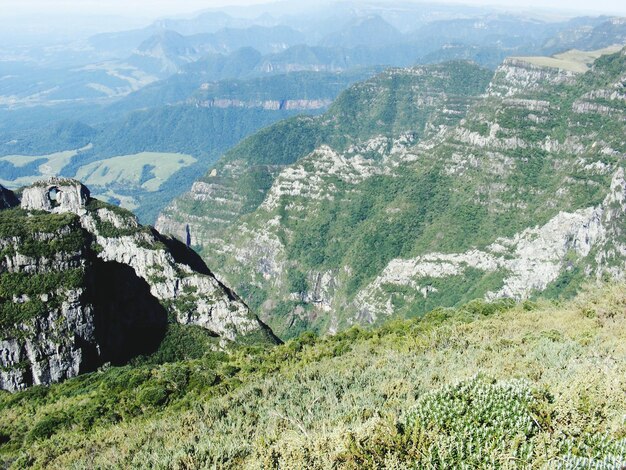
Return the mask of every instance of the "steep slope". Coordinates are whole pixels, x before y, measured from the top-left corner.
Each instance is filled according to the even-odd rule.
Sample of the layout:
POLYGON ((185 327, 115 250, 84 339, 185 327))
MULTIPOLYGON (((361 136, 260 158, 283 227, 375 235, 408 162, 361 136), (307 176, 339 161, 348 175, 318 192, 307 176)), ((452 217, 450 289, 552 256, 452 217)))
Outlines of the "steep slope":
MULTIPOLYGON (((230 263, 231 254, 242 261, 250 255, 236 255, 228 238, 242 234, 242 217, 259 210, 268 215, 267 204, 272 205, 270 187, 282 184, 274 179, 290 165, 317 149, 315 156, 307 157, 304 173, 318 170, 333 179, 332 186, 320 190, 341 191, 334 180, 341 172, 349 172, 352 184, 380 173, 387 160, 384 156, 394 154, 401 148, 437 133, 459 122, 476 95, 485 90, 491 73, 474 65, 461 62, 407 69, 393 69, 365 82, 353 86, 339 97, 326 114, 317 118, 299 117, 271 126, 243 142, 224 157, 204 179, 194 184, 192 191, 178 200, 158 218, 157 227, 164 232, 183 236, 183 230, 189 224, 193 244, 206 249, 222 267, 220 275, 241 270, 239 266, 230 263), (346 159, 329 148, 348 154, 346 159)), ((273 261, 250 260, 263 278, 281 270, 273 261)), ((256 283, 238 278, 237 285, 248 294, 256 283)), ((266 239, 260 251, 273 250, 266 239)), ((322 183, 318 174, 309 181, 314 184, 322 183)), ((256 244, 247 244, 250 250, 257 251, 256 244)), ((307 187, 295 183, 305 191, 307 187)))
POLYGON ((570 49, 581 49, 588 50, 604 48, 616 44, 624 44, 626 41, 626 18, 614 17, 610 18, 602 17, 596 18, 581 18, 570 20, 571 26, 558 32, 543 45, 544 50, 549 53, 560 52, 570 49))
POLYGON ((93 369, 106 362, 120 364, 139 354, 148 353, 156 349, 166 333, 168 322, 200 326, 215 338, 215 347, 234 341, 274 341, 273 335, 232 291, 216 280, 201 259, 183 244, 162 236, 151 228, 139 226, 133 214, 90 198, 89 191, 74 180, 52 179, 24 189, 20 207, 0 211, 0 389, 15 390, 34 384, 46 384, 59 381, 93 369))
MULTIPOLYGON (((571 294, 585 277, 623 277, 625 269, 624 209, 626 205, 623 156, 626 149, 624 84, 626 57, 624 51, 599 58, 587 74, 538 66, 513 58, 498 69, 485 95, 465 113, 459 108, 448 114, 457 118, 452 127, 422 127, 425 123, 409 115, 400 129, 393 125, 396 108, 378 124, 379 136, 340 131, 325 140, 311 139, 313 121, 284 123, 273 129, 296 129, 288 142, 304 142, 299 151, 267 152, 258 151, 280 139, 268 129, 240 146, 257 149, 247 154, 266 163, 286 163, 290 166, 261 166, 252 159, 238 164, 230 153, 210 178, 196 184, 192 193, 176 202, 170 210, 191 227, 193 244, 211 248, 202 254, 220 268, 218 274, 236 287, 279 333, 288 335, 306 328, 335 331, 355 322, 373 322, 387 315, 417 315, 437 305, 454 305, 480 296, 526 298, 542 291, 555 294, 571 294), (238 175, 244 191, 228 183, 229 171, 238 175), (417 132, 423 139, 401 138, 398 131, 417 132), (256 186, 241 176, 255 175, 256 186)), ((376 109, 372 102, 359 97, 345 116, 347 124, 363 110, 376 109)), ((165 215, 159 225, 167 231, 169 222, 165 215)), ((375 96, 385 96, 384 91, 371 89, 375 96)))
POLYGON ((0 185, 0 209, 5 209, 13 207, 19 205, 19 201, 13 192, 4 187, 0 185))
POLYGON ((12 468, 144 468, 147 464, 162 468, 280 469, 519 468, 619 468, 626 464, 625 424, 626 358, 625 284, 590 291, 574 301, 559 304, 503 301, 491 304, 475 301, 456 309, 438 309, 419 319, 392 322, 379 329, 355 329, 319 339, 309 334, 267 351, 250 349, 218 356, 214 354, 172 364, 141 364, 134 367, 115 367, 58 384, 9 395, 0 393, 0 466, 12 468))
MULTIPOLYGON (((258 129, 298 113, 320 113, 350 84, 373 75, 374 71, 360 70, 353 73, 297 73, 246 80, 211 81, 212 71, 193 73, 147 88, 101 113, 104 123, 91 127, 75 120, 37 126, 29 130, 0 133, 0 184, 16 189, 43 177, 59 175, 76 178, 86 183, 97 197, 133 210, 143 223, 153 223, 157 215, 172 199, 191 187, 198 174, 203 174, 222 153, 258 129), (164 103, 170 99, 174 101, 170 106, 164 103)), ((228 65, 218 66, 228 76, 228 65)))
MULTIPOLYGON (((340 95, 327 113, 319 117, 297 117, 266 128, 243 142, 224 156, 206 176, 195 184, 191 192, 179 200, 158 219, 156 227, 181 236, 187 223, 191 225, 194 244, 203 245, 218 231, 237 217, 259 207, 271 185, 274 177, 282 168, 307 155, 321 145, 330 145, 339 149, 346 149, 354 144, 363 144, 369 139, 380 135, 398 138, 407 142, 418 140, 425 135, 438 131, 439 127, 458 122, 471 100, 471 96, 484 91, 490 72, 466 63, 451 63, 446 65, 421 67, 406 70, 395 69, 352 87, 340 95), (194 217, 204 217, 214 223, 206 227, 209 231, 205 237, 203 224, 193 222, 194 217), (203 204, 197 202, 209 199, 211 194, 217 195, 216 204, 203 204), (176 219, 177 212, 192 216, 176 219), (170 212, 174 219, 168 220, 170 212)), ((391 141, 378 143, 379 147, 392 150, 391 141)), ((372 157, 379 157, 375 144, 369 151, 372 157)))

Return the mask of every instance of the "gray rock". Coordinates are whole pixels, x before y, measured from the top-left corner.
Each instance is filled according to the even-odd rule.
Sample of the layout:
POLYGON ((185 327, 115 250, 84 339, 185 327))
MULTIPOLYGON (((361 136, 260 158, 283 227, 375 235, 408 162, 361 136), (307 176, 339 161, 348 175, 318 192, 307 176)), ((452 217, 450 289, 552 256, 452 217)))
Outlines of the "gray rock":
POLYGON ((12 391, 24 389, 31 385, 57 382, 94 369, 105 363, 122 364, 138 354, 146 354, 156 349, 166 330, 168 318, 174 318, 181 324, 202 326, 218 336, 222 347, 249 335, 271 342, 279 341, 233 292, 213 276, 200 257, 183 243, 161 235, 154 229, 141 226, 130 212, 96 202, 88 208, 89 190, 76 180, 53 178, 26 188, 23 193, 22 209, 55 213, 73 213, 78 216, 59 227, 57 222, 46 228, 45 215, 36 220, 34 232, 26 222, 28 215, 22 216, 28 229, 0 239, 0 277, 18 274, 52 276, 63 273, 62 280, 81 273, 80 285, 58 285, 46 292, 28 293, 17 290, 8 298, 0 298, 0 302, 13 303, 6 311, 18 311, 23 306, 35 310, 35 314, 16 323, 7 318, 0 318, 0 389, 12 391))
POLYGON ((90 193, 88 189, 78 181, 71 179, 53 177, 47 180, 38 182, 31 186, 25 189, 22 196, 21 207, 27 210, 40 210, 58 213, 65 212, 72 212, 82 216, 86 211, 85 207, 90 198, 90 193))

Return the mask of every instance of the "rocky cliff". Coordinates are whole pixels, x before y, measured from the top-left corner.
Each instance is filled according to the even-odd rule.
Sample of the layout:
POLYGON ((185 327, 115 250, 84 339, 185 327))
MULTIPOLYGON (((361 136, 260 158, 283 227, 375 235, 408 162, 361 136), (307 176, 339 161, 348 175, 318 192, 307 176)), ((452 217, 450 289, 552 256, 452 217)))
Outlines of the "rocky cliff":
MULTIPOLYGON (((216 337, 216 348, 236 341, 275 342, 275 337, 234 293, 216 279, 198 256, 185 245, 139 224, 131 213, 90 198, 88 189, 76 181, 54 178, 23 189, 20 207, 0 210, 0 389, 13 390, 22 389, 30 385, 51 383, 91 370, 106 362, 121 364, 134 356, 151 352, 158 346, 170 322, 204 327, 216 337)), ((17 198, 5 189, 4 199, 15 202, 17 198)))
POLYGON ((332 101, 328 99, 309 100, 305 99, 281 100, 246 100, 221 98, 215 98, 208 100, 197 101, 193 103, 198 107, 227 109, 232 108, 241 108, 250 109, 257 108, 267 110, 317 110, 326 108, 330 105, 332 101))
POLYGON ((475 65, 461 62, 406 69, 392 69, 374 78, 354 85, 341 95, 324 115, 319 117, 297 117, 266 128, 243 142, 227 154, 202 178, 196 182, 188 193, 174 201, 158 218, 155 226, 163 233, 170 233, 181 239, 185 239, 187 225, 191 231, 192 243, 199 247, 209 247, 221 250, 222 230, 229 232, 231 225, 242 215, 254 210, 261 205, 275 178, 284 167, 291 164, 324 146, 331 146, 339 151, 360 152, 367 159, 379 159, 379 152, 396 151, 387 147, 397 140, 402 145, 417 141, 459 121, 477 95, 484 92, 492 73, 475 65))
MULTIPOLYGON (((324 138, 298 150, 288 149, 282 165, 272 165, 274 153, 261 144, 281 135, 302 143, 310 131, 311 122, 302 122, 287 131, 279 126, 258 135, 240 147, 239 154, 254 155, 255 166, 227 155, 210 176, 197 183, 190 193, 176 201, 159 219, 159 227, 181 235, 181 220, 190 224, 193 243, 207 248, 203 256, 220 267, 219 274, 258 308, 275 330, 287 335, 308 327, 333 332, 355 322, 373 322, 388 315, 415 315, 440 305, 453 305, 479 297, 527 298, 538 294, 559 295, 574 292, 585 280, 625 276, 626 240, 624 213, 625 98, 626 56, 623 51, 599 57, 585 74, 541 65, 542 60, 509 59, 496 71, 480 99, 463 99, 448 87, 443 102, 426 82, 413 79, 412 94, 393 84, 393 74, 358 85, 343 95, 320 120, 333 127, 324 138), (387 103, 375 126, 349 127, 352 116, 365 116, 382 103, 387 103), (421 110, 436 109, 423 115, 406 112, 406 102, 421 110), (230 183, 234 173, 248 180, 245 188, 230 183), (336 111, 343 105, 349 112, 336 111)), ((431 75, 445 76, 445 69, 420 68, 405 72, 402 78, 431 75)), ((465 71, 464 83, 477 77, 465 71)))

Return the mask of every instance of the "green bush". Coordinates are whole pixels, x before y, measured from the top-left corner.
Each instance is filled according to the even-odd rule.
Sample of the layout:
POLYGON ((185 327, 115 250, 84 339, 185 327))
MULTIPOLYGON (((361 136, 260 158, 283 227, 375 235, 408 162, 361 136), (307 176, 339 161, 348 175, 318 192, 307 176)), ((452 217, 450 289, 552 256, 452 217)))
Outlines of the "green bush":
POLYGON ((305 293, 308 289, 308 284, 307 280, 306 275, 299 270, 294 268, 290 268, 288 272, 289 292, 298 293, 305 293))
POLYGON ((572 470, 584 468, 588 468, 605 470, 616 469, 623 469, 626 465, 626 439, 622 439, 616 440, 605 434, 588 434, 581 439, 575 439, 571 438, 566 440, 562 451, 565 455, 561 458, 557 468, 565 470, 572 470))
POLYGON ((481 465, 487 457, 496 458, 500 455, 514 458, 519 463, 530 463, 534 450, 530 439, 542 430, 538 422, 541 401, 528 382, 520 380, 516 381, 499 382, 478 377, 426 394, 419 399, 415 407, 409 411, 404 424, 408 429, 417 428, 434 432, 438 437, 423 451, 430 459, 429 464, 440 468, 464 465, 481 465))
POLYGON ((193 371, 189 379, 189 390, 206 390, 220 382, 220 378, 214 370, 205 368, 200 369, 193 371))
POLYGON ((33 426, 28 435, 28 440, 33 441, 42 439, 46 439, 65 428, 69 427, 71 423, 71 419, 65 412, 57 412, 57 413, 46 416, 41 419, 33 426))
POLYGON ((210 355, 219 360, 224 357, 223 353, 214 352, 218 339, 208 331, 201 327, 193 325, 183 325, 176 323, 169 323, 165 336, 161 342, 158 349, 152 355, 145 357, 140 357, 133 360, 133 364, 139 365, 142 364, 161 364, 192 359, 199 359, 206 355, 210 355))
POLYGON ((137 395, 137 401, 141 406, 159 407, 163 405, 167 402, 168 396, 168 392, 164 385, 159 385, 155 384, 153 385, 149 385, 141 389, 140 390, 137 395))

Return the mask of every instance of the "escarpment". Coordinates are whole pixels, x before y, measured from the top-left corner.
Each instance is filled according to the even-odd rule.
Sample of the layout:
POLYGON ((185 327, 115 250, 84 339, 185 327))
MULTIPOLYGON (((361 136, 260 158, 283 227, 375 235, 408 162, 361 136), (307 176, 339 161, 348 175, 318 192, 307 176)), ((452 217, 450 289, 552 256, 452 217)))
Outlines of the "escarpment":
POLYGON ((96 368, 105 363, 122 364, 137 355, 153 352, 165 334, 169 322, 201 326, 216 336, 216 348, 238 341, 276 342, 272 332, 253 314, 239 297, 215 278, 201 259, 183 243, 161 235, 155 229, 141 226, 130 212, 91 198, 87 188, 75 180, 54 178, 23 189, 20 208, 15 194, 3 189, 1 201, 7 201, 0 215, 0 389, 19 390, 34 384, 46 384, 59 381, 96 368))
POLYGON ((237 288, 277 332, 288 335, 307 329, 335 332, 356 322, 372 323, 391 315, 413 317, 438 306, 452 306, 476 298, 525 298, 573 294, 585 281, 626 276, 626 240, 624 204, 626 51, 614 53, 599 52, 595 62, 563 70, 552 58, 509 58, 489 77, 465 65, 463 83, 476 83, 465 90, 444 79, 461 66, 457 63, 389 72, 346 91, 319 120, 276 124, 273 133, 262 131, 228 154, 191 191, 174 201, 158 220, 158 226, 182 238, 187 223, 194 243, 211 265, 219 266, 218 275, 237 288), (302 145, 277 150, 275 136, 284 135, 302 145), (321 130, 322 139, 310 140, 311 128, 321 130), (362 117, 373 116, 373 127, 362 117))

